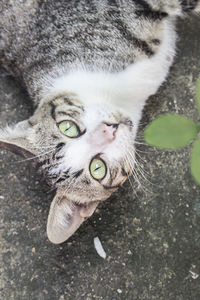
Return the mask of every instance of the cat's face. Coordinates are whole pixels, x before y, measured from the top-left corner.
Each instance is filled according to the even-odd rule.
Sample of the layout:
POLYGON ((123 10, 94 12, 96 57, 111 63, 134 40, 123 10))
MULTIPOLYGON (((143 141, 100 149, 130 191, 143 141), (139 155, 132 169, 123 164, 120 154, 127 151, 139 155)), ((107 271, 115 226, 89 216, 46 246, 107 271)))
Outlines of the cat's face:
POLYGON ((96 104, 84 105, 75 95, 70 94, 66 95, 60 95, 45 103, 31 120, 33 126, 31 136, 34 140, 34 144, 38 147, 38 152, 44 153, 53 150, 40 158, 38 165, 41 171, 45 173, 52 186, 61 187, 67 191, 68 197, 73 201, 80 203, 86 203, 92 201, 99 201, 104 200, 125 181, 127 175, 131 173, 130 164, 127 157, 131 158, 129 154, 133 152, 133 144, 135 132, 132 121, 110 105, 102 104, 96 104), (96 164, 98 169, 94 169, 96 164))
MULTIPOLYGON (((17 146, 25 148, 29 152, 37 156, 37 167, 53 188, 57 188, 57 193, 52 203, 48 220, 47 232, 49 237, 52 242, 57 243, 64 241, 76 230, 85 219, 92 214, 99 202, 108 198, 127 178, 131 174, 134 164, 134 142, 136 130, 132 120, 124 113, 110 104, 92 102, 84 103, 74 94, 69 93, 50 97, 38 108, 33 116, 27 121, 18 124, 15 128, 18 137, 23 133, 25 142, 21 140, 17 146)), ((15 147, 17 145, 15 137, 15 147)))

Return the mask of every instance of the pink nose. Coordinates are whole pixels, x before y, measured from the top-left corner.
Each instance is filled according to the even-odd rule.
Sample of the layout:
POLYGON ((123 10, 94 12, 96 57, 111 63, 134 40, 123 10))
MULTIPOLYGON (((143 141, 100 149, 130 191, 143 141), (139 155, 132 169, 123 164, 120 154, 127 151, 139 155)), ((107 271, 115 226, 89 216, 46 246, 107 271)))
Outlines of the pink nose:
POLYGON ((118 124, 113 124, 101 123, 91 134, 89 138, 89 141, 92 146, 105 146, 105 145, 110 143, 115 139, 118 126, 118 124))
POLYGON ((104 137, 108 142, 112 142, 115 138, 118 126, 118 124, 108 124, 104 123, 100 125, 100 130, 101 130, 104 137))

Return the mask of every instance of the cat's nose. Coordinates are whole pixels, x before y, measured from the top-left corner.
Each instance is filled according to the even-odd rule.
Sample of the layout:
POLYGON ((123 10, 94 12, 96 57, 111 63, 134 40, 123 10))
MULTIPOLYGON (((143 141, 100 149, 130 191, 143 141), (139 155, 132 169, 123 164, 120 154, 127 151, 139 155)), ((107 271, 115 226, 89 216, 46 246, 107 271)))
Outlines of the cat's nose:
POLYGON ((103 123, 101 126, 101 128, 103 135, 107 140, 111 142, 112 141, 115 139, 116 134, 119 124, 115 124, 103 123))
POLYGON ((117 130, 118 128, 118 124, 116 124, 102 123, 98 125, 93 132, 92 131, 88 137, 88 141, 92 147, 99 147, 103 146, 103 147, 111 143, 115 139, 117 130))

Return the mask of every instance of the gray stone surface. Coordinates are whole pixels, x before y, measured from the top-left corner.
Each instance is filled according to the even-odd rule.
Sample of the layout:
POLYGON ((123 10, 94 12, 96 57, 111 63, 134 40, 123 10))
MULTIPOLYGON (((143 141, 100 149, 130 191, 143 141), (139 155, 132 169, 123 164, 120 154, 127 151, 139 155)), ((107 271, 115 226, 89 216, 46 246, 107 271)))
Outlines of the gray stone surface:
MULTIPOLYGON (((200 187, 196 185, 190 174, 189 167, 189 156, 191 145, 180 151, 175 152, 159 151, 146 145, 139 145, 138 150, 139 155, 138 159, 147 174, 145 179, 140 176, 142 186, 133 191, 129 182, 108 201, 101 205, 94 216, 83 225, 75 235, 62 245, 54 245, 48 242, 45 232, 46 220, 50 202, 53 196, 48 187, 41 183, 28 162, 22 162, 21 158, 2 150, 0 152, 1 249, 1 299, 8 300, 55 300, 91 300, 95 299, 114 300, 124 299, 129 300, 200 300, 200 187), (104 261, 96 252, 93 245, 94 236, 99 236, 108 257, 104 261)), ((144 126, 158 115, 165 112, 176 112, 200 121, 195 105, 194 96, 196 80, 200 73, 200 19, 196 17, 179 22, 178 30, 179 36, 177 58, 166 83, 162 86, 158 94, 150 99, 145 110, 138 139, 141 140, 144 126)), ((28 97, 18 82, 9 76, 4 70, 0 68, 0 125, 21 120, 29 116, 32 110, 28 97)))

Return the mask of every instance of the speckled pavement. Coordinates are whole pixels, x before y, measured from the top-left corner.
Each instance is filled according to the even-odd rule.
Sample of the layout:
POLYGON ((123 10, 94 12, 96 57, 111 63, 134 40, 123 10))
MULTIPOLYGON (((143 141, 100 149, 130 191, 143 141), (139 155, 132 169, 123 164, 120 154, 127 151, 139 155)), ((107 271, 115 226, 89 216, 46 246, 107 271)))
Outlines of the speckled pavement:
MULTIPOLYGON (((38 176, 29 164, 13 154, 0 149, 0 192, 1 214, 1 263, 0 300, 91 300, 95 299, 116 300, 200 300, 200 186, 196 185, 190 174, 189 167, 189 154, 191 145, 180 151, 174 152, 162 151, 140 144, 137 148, 139 161, 145 171, 144 178, 140 176, 141 186, 137 187, 127 182, 121 190, 100 206, 95 214, 66 242, 60 245, 53 245, 47 239, 45 231, 48 210, 53 195, 45 184, 40 183, 38 176), (107 256, 105 260, 98 256, 93 244, 94 236, 99 236, 107 256)), ((194 17, 179 22, 178 30, 179 36, 177 56, 169 77, 156 96, 150 98, 144 112, 138 139, 141 142, 145 124, 160 114, 167 112, 176 112, 200 121, 195 105, 194 97, 196 80, 200 73, 200 18, 194 17)), ((25 119, 33 112, 27 95, 19 84, 1 68, 0 73, 0 125, 25 119)))

